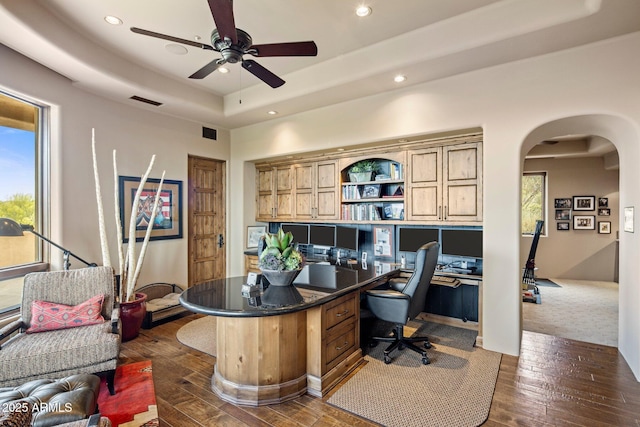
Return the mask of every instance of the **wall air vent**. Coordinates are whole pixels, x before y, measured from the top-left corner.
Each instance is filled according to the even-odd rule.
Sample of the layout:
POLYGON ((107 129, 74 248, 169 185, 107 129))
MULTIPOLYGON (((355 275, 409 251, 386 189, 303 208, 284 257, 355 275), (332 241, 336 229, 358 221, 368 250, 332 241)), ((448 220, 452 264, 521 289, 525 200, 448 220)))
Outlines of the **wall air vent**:
POLYGON ((159 106, 163 104, 162 103, 137 96, 131 96, 130 99, 145 103, 155 106, 159 106))
POLYGON ((206 127, 202 127, 202 137, 205 138, 213 140, 217 140, 217 130, 215 129, 210 128, 206 127))

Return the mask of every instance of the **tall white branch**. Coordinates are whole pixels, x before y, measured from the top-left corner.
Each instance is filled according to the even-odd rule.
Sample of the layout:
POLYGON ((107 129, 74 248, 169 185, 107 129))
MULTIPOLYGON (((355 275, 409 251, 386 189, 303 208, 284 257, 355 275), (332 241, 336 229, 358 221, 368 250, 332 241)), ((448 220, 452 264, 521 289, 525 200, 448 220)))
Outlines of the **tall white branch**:
POLYGON ((96 195, 98 211, 98 216, 100 236, 102 256, 104 266, 111 266, 110 256, 108 248, 108 243, 105 224, 99 176, 95 144, 95 129, 92 127, 92 146, 93 164, 96 195))
POLYGON ((118 177, 117 160, 116 151, 114 148, 113 153, 113 160, 114 194, 114 210, 116 225, 116 233, 118 253, 119 269, 119 274, 122 279, 124 271, 124 255, 122 241, 123 240, 122 225, 120 215, 120 203, 119 186, 118 177))

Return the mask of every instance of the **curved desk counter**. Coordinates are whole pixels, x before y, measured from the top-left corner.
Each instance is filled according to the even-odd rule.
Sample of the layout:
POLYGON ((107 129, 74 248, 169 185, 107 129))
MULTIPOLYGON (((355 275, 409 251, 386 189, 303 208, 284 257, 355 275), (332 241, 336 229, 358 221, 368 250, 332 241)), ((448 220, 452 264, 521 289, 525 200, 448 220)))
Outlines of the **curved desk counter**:
POLYGON ((395 271, 379 275, 371 265, 366 268, 359 264, 328 265, 320 264, 308 264, 295 281, 295 289, 302 295, 303 302, 288 302, 288 290, 271 286, 259 295, 243 296, 242 287, 247 277, 236 277, 217 280, 193 286, 182 293, 180 301, 184 307, 194 312, 217 316, 216 344, 218 353, 212 381, 212 389, 223 400, 242 405, 262 405, 280 403, 297 397, 307 392, 316 396, 323 395, 363 360, 359 339, 359 313, 360 291, 384 283, 395 271), (268 297, 269 304, 263 304, 262 297, 268 297))

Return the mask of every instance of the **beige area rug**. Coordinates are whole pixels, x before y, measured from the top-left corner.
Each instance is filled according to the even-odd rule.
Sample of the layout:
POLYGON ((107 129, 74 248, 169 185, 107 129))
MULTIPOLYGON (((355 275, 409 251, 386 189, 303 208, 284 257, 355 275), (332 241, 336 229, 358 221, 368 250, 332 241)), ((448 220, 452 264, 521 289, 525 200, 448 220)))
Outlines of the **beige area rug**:
POLYGON ((216 317, 212 316, 206 316, 192 321, 181 327, 177 332, 176 337, 182 344, 215 357, 216 355, 216 317))
POLYGON ((383 351, 388 344, 380 343, 365 356, 366 365, 328 399, 328 403, 385 426, 411 427, 444 426, 449 427, 478 426, 486 420, 489 412, 502 354, 473 347, 477 332, 430 322, 415 321, 409 323, 418 325, 416 335, 428 335, 434 347, 426 351, 431 361, 430 365, 423 365, 418 354, 408 349, 392 352, 393 362, 387 366, 383 361, 383 351))

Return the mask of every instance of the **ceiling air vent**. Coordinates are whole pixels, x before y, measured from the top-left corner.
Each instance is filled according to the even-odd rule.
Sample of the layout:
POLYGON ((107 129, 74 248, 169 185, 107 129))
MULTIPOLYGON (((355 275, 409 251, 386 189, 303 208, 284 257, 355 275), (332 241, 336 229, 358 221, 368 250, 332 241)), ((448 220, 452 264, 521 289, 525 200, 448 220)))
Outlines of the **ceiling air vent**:
POLYGON ((162 103, 137 96, 131 96, 130 99, 145 103, 155 106, 159 106, 163 104, 162 103))

